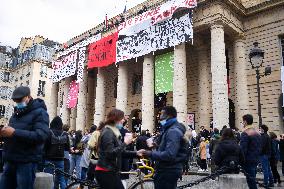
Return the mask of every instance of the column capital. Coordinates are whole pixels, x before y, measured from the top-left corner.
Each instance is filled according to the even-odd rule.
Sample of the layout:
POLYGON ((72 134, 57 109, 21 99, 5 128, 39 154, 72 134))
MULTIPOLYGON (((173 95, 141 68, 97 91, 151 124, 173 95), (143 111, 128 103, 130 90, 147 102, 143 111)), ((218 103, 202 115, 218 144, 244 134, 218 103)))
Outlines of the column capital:
POLYGON ((243 44, 245 41, 245 34, 244 33, 240 33, 235 36, 234 37, 234 43, 242 42, 243 44))
POLYGON ((221 22, 221 21, 217 21, 215 22, 210 25, 210 30, 220 29, 224 29, 224 23, 221 22))

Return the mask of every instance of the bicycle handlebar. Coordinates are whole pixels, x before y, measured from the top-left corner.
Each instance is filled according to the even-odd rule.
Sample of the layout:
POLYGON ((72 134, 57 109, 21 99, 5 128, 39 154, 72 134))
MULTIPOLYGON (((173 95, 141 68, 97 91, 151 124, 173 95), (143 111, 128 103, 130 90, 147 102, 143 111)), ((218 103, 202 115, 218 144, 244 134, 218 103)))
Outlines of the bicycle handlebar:
POLYGON ((151 178, 154 174, 154 168, 150 166, 146 165, 145 161, 146 162, 149 162, 149 160, 145 159, 140 159, 140 162, 135 163, 138 164, 142 164, 142 166, 138 166, 139 169, 145 169, 150 170, 151 173, 148 174, 143 177, 145 178, 151 178))

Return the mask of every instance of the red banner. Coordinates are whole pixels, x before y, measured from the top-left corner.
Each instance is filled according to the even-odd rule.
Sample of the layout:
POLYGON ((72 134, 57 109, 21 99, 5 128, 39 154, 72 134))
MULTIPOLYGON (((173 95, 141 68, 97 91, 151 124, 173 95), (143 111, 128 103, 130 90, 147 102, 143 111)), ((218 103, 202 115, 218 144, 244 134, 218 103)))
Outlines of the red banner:
POLYGON ((72 81, 70 84, 68 97, 67 102, 67 108, 75 108, 77 104, 78 95, 79 89, 79 83, 76 83, 76 81, 72 81))
POLYGON ((89 45, 88 64, 88 68, 100 67, 104 67, 116 62, 116 43, 118 39, 118 34, 117 32, 102 39, 98 41, 89 45))

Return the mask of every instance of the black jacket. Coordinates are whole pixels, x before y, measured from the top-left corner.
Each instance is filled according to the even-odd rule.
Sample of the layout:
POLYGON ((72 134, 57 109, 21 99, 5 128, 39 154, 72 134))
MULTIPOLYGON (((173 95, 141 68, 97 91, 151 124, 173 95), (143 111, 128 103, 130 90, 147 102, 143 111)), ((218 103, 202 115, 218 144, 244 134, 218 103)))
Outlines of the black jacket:
POLYGON ((163 130, 158 141, 158 149, 150 154, 151 159, 157 161, 156 165, 156 169, 158 170, 169 169, 173 169, 182 170, 184 162, 186 161, 188 153, 188 144, 183 137, 184 137, 185 129, 181 124, 175 120, 177 119, 173 119, 169 121, 168 121, 163 130))
POLYGON ((138 137, 136 141, 136 149, 138 150, 142 149, 149 150, 149 147, 147 145, 147 141, 148 137, 146 135, 142 135, 138 137))
POLYGON ((280 156, 280 160, 283 161, 284 161, 284 139, 281 139, 279 143, 280 156))
POLYGON ((262 133, 261 136, 261 155, 267 155, 269 158, 271 155, 271 140, 268 134, 266 133, 262 133))
POLYGON ((47 111, 46 106, 43 100, 40 99, 30 100, 30 101, 25 109, 21 110, 15 108, 15 112, 10 119, 9 125, 15 129, 13 137, 4 139, 4 144, 3 157, 5 161, 16 162, 21 162, 25 163, 30 162, 36 162, 41 161, 43 152, 44 144, 46 140, 49 136, 49 117, 47 111))
POLYGON ((45 147, 45 159, 48 160, 63 160, 64 158, 64 152, 66 149, 70 149, 70 144, 68 134, 67 132, 62 132, 64 131, 60 130, 51 129, 51 131, 50 136, 46 142, 45 147), (61 144, 52 144, 52 133, 57 137, 61 136, 60 137, 61 141, 62 141, 61 144))
MULTIPOLYGON (((230 164, 232 161, 235 162, 235 165, 242 165, 244 162, 244 156, 239 145, 237 144, 236 140, 222 140, 224 141, 220 141, 215 151, 213 158, 214 163, 219 167, 223 167, 225 166, 229 167, 231 166, 230 164)), ((235 169, 234 170, 238 169, 236 168, 238 167, 234 166, 235 169)))
POLYGON ((112 172, 119 172, 121 169, 122 156, 125 157, 132 157, 130 158, 136 157, 136 152, 127 151, 126 149, 127 145, 126 144, 121 142, 121 138, 117 138, 113 131, 109 128, 105 127, 101 133, 98 144, 98 153, 99 159, 97 165, 106 169, 112 172))

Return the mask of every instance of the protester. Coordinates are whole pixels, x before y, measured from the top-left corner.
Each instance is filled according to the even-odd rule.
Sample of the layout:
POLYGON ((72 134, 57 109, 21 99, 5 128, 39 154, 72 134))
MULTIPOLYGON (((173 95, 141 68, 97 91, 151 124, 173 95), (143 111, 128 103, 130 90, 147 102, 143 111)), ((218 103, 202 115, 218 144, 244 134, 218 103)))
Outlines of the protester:
POLYGON ((147 150, 149 149, 147 145, 147 140, 149 137, 148 138, 146 134, 146 130, 142 130, 140 137, 139 135, 136 141, 136 149, 139 150, 143 149, 147 150))
POLYGON ((126 151, 126 146, 132 143, 133 138, 131 134, 127 134, 124 138, 124 142, 122 144, 121 140, 121 135, 119 129, 123 123, 124 119, 124 112, 118 109, 114 109, 107 114, 107 119, 105 123, 105 127, 101 133, 99 140, 98 147, 98 153, 99 159, 96 168, 96 173, 95 171, 96 178, 101 188, 112 189, 125 189, 120 178, 119 173, 121 166, 121 160, 122 155, 132 157, 136 157, 137 155, 141 156, 143 154, 139 151, 137 152, 131 151, 126 151))
POLYGON ((243 167, 247 174, 247 179, 248 187, 251 189, 257 189, 256 180, 256 168, 260 157, 261 149, 261 137, 259 133, 252 124, 253 124, 253 116, 249 114, 247 114, 242 117, 243 121, 243 123, 242 123, 244 127, 243 131, 241 135, 240 144, 242 150, 244 154, 245 160, 243 167))
POLYGON ((85 135, 82 139, 81 141, 85 147, 80 163, 81 171, 81 179, 84 180, 87 178, 87 175, 90 162, 91 154, 91 152, 87 144, 88 144, 88 142, 92 134, 97 128, 95 125, 93 125, 90 130, 90 132, 85 135))
MULTIPOLYGON (((62 119, 58 116, 57 116, 51 121, 50 126, 50 136, 46 142, 45 147, 45 157, 46 163, 51 163, 55 165, 55 168, 57 168, 63 171, 64 171, 64 149, 69 149, 70 145, 68 135, 65 131, 64 133, 63 130, 62 125, 63 127, 62 119)), ((61 174, 56 173, 54 183, 54 189, 65 189, 66 187, 66 182, 64 176, 61 174)), ((53 168, 49 167, 45 169, 45 172, 52 174, 53 174, 54 170, 53 168)))
POLYGON ((200 129, 200 136, 206 138, 204 139, 209 139, 210 135, 210 133, 207 129, 206 130, 204 126, 201 126, 200 129))
POLYGON ((260 129, 261 137, 261 147, 260 160, 264 177, 264 185, 267 187, 272 187, 274 183, 273 178, 272 172, 271 172, 269 160, 271 156, 271 140, 268 134, 267 135, 268 129, 269 128, 265 125, 261 125, 260 129))
POLYGON ((8 124, 1 129, 0 133, 4 140, 3 156, 4 162, 4 170, 1 177, 0 186, 1 189, 33 189, 36 171, 38 162, 42 161, 42 157, 44 144, 49 135, 49 118, 46 106, 43 100, 39 99, 33 99, 29 88, 21 86, 17 88, 13 91, 12 98, 16 105, 14 113, 10 119, 8 124))
MULTIPOLYGON (((66 124, 63 125, 63 130, 66 134, 68 138, 69 144, 69 146, 66 146, 64 149, 64 172, 68 173, 70 170, 70 151, 71 137, 69 133, 68 132, 70 128, 70 126, 66 124)), ((68 177, 65 177, 65 182, 67 186, 68 181, 68 177)))
POLYGON ((238 174, 239 170, 238 165, 243 165, 244 161, 244 156, 240 147, 237 143, 234 133, 231 128, 227 128, 223 130, 222 135, 222 136, 218 145, 216 148, 213 158, 214 163, 216 164, 218 168, 226 167, 230 167, 230 170, 226 171, 228 173, 234 173, 238 174), (232 162, 234 163, 232 166, 232 162))
POLYGON ((272 146, 271 149, 271 153, 270 164, 273 175, 274 181, 274 183, 278 183, 280 186, 281 182, 280 176, 277 169, 277 164, 280 159, 279 142, 277 139, 277 135, 273 132, 271 132, 270 135, 272 142, 271 141, 272 146))
MULTIPOLYGON (((145 151, 144 154, 147 157, 149 157, 156 162, 154 181, 155 189, 175 189, 177 185, 177 180, 181 177, 183 168, 184 161, 187 159, 187 142, 183 139, 186 129, 186 128, 181 125, 177 120, 177 112, 175 108, 171 106, 167 106, 162 109, 160 117, 161 122, 162 131, 159 138, 157 142, 157 149, 154 151, 145 151)), ((148 147, 152 147, 154 145, 149 143, 148 147)))
POLYGON ((98 142, 101 132, 105 126, 104 122, 100 122, 98 127, 97 127, 96 131, 93 132, 88 142, 88 146, 90 150, 91 156, 90 162, 87 174, 87 180, 94 180, 95 176, 95 170, 98 159, 98 142))
POLYGON ((200 169, 197 171, 208 171, 207 168, 207 164, 206 159, 207 161, 206 150, 206 142, 204 137, 201 137, 200 140, 199 152, 200 158, 200 169))
POLYGON ((216 168, 217 168, 215 163, 214 161, 215 157, 213 156, 215 156, 215 152, 218 145, 220 141, 221 135, 220 137, 219 130, 216 128, 214 128, 213 132, 209 146, 209 153, 211 156, 211 172, 215 172, 216 168))
POLYGON ((72 138, 71 153, 70 170, 70 172, 72 175, 75 168, 76 172, 76 176, 77 178, 81 178, 81 172, 80 163, 84 149, 84 143, 81 141, 83 136, 82 137, 82 132, 83 131, 79 130, 75 132, 75 136, 72 138))
MULTIPOLYGON (((192 132, 189 130, 187 130, 184 135, 184 139, 186 143, 187 147, 186 146, 187 151, 185 152, 187 152, 186 159, 183 166, 183 174, 186 174, 186 176, 189 172, 190 167, 189 163, 192 151, 191 140, 192 136, 192 132)), ((181 125, 183 125, 182 122, 181 125)))
POLYGON ((280 136, 279 148, 280 152, 280 161, 282 161, 282 174, 284 177, 284 134, 283 134, 281 135, 280 136))

